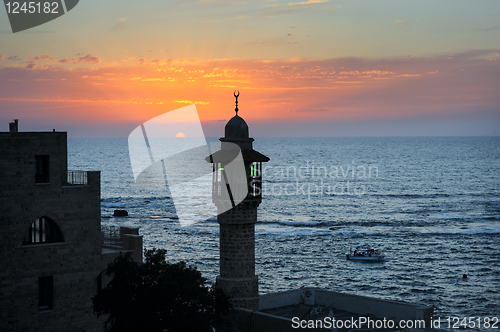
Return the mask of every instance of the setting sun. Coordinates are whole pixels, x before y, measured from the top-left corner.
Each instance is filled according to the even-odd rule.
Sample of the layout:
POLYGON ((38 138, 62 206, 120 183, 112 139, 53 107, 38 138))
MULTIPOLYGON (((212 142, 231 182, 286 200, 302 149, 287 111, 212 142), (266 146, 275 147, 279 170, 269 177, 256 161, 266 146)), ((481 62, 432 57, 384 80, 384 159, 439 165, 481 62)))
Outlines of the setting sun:
POLYGON ((180 132, 176 134, 176 137, 185 137, 185 134, 181 132, 180 132))

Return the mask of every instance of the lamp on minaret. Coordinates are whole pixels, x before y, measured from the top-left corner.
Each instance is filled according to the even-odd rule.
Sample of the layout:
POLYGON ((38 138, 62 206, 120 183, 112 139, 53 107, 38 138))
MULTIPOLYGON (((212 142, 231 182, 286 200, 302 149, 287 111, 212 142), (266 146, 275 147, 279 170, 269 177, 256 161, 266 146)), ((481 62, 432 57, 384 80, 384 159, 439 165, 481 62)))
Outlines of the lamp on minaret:
POLYGON ((262 162, 268 162, 269 158, 254 150, 252 146, 254 139, 249 137, 248 125, 238 114, 238 101, 239 93, 235 92, 236 104, 236 115, 225 125, 225 137, 220 138, 221 143, 221 149, 205 159, 213 164, 213 180, 212 197, 218 211, 218 222, 220 226, 220 274, 216 280, 217 284, 230 298, 234 306, 255 310, 259 308, 258 278, 255 274, 255 224, 257 220, 257 208, 262 200, 262 162), (239 181, 230 172, 226 167, 240 150, 245 168, 246 178, 239 181), (239 204, 235 204, 233 198, 242 191, 247 193, 239 204), (227 180, 233 176, 230 188, 227 180))

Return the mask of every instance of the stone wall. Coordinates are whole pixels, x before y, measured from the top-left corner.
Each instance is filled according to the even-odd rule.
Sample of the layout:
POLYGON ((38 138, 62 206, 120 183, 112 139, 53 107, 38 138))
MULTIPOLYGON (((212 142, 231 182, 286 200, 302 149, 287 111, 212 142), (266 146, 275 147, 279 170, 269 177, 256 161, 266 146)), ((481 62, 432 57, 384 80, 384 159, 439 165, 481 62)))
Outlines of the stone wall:
POLYGON ((230 321, 224 332, 260 332, 264 331, 281 332, 290 332, 299 330, 316 331, 333 331, 332 329, 322 328, 313 328, 301 329, 293 328, 294 325, 291 318, 280 317, 257 311, 254 311, 242 308, 235 308, 232 313, 230 321))
POLYGON ((102 331, 102 324, 93 313, 91 299, 97 292, 97 277, 117 255, 101 255, 100 200, 100 171, 86 172, 87 183, 80 185, 69 185, 64 181, 67 168, 67 156, 66 133, 60 132, 42 133, 0 133, 0 203, 0 331, 102 331), (42 243, 30 244, 24 243, 31 225, 40 217, 48 217, 56 223, 63 235, 63 241, 55 243, 42 243), (43 310, 39 308, 39 277, 53 276, 53 307, 43 310), (35 155, 49 155, 49 181, 45 183, 35 183, 35 155))
POLYGON ((258 278, 255 274, 255 224, 257 220, 257 204, 244 201, 235 207, 225 212, 218 215, 218 221, 220 225, 220 274, 216 280, 218 285, 232 300, 233 306, 251 309, 258 309, 258 278))

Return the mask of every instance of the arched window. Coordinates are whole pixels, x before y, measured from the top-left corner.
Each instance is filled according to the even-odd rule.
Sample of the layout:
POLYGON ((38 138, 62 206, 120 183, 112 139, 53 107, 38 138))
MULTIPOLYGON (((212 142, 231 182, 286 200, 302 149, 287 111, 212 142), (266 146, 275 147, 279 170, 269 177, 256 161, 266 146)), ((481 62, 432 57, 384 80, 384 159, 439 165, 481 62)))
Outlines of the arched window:
POLYGON ((50 243, 65 242, 61 231, 58 225, 51 219, 45 216, 43 216, 35 221, 29 228, 28 232, 24 240, 23 245, 50 243))

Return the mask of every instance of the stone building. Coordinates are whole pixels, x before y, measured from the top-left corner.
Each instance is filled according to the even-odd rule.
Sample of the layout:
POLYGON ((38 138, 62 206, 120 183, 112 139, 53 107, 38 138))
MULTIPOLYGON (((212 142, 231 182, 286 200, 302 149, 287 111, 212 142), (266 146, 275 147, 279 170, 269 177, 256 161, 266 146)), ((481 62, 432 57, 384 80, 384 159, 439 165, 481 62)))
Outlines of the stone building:
POLYGON ((119 252, 132 252, 135 260, 142 261, 142 238, 136 229, 122 229, 121 241, 114 241, 114 247, 105 246, 101 230, 100 171, 68 171, 67 166, 67 132, 18 132, 18 123, 16 119, 10 126, 10 132, 0 132, 0 331, 102 331, 102 324, 93 313, 91 300, 102 284, 102 273, 119 252))

